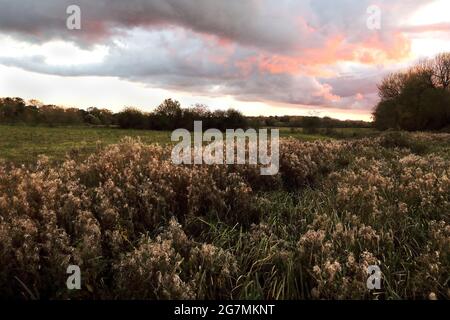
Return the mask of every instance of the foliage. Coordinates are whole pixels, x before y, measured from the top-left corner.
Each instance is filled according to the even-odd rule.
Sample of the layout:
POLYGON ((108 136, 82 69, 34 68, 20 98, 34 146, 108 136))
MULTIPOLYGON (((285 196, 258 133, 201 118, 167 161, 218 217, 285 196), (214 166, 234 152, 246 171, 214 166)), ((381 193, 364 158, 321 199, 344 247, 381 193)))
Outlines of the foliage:
POLYGON ((34 99, 27 102, 20 98, 0 98, 0 124, 16 124, 58 126, 74 126, 78 125, 101 126, 118 126, 123 129, 171 130, 183 128, 193 131, 194 121, 202 121, 204 129, 215 128, 220 130, 244 128, 257 128, 269 126, 288 127, 294 128, 303 127, 307 133, 316 133, 321 128, 369 128, 372 124, 362 121, 345 121, 329 118, 290 116, 247 117, 237 110, 233 109, 211 111, 207 106, 199 104, 184 109, 177 100, 166 99, 150 113, 143 112, 134 107, 126 107, 122 111, 115 113, 105 108, 90 107, 86 110, 74 108, 68 108, 52 105, 46 105, 34 99))
POLYGON ((450 136, 420 133, 403 137, 384 137, 356 140, 304 142, 296 140, 282 140, 280 148, 280 175, 260 177, 258 167, 253 165, 229 166, 173 165, 170 159, 171 148, 145 144, 131 139, 100 149, 85 160, 67 158, 63 163, 52 165, 44 156, 33 166, 0 166, 0 292, 1 298, 84 299, 236 299, 364 299, 381 298, 408 299, 449 298, 450 242, 450 160, 426 150, 420 155, 411 153, 409 140, 450 145, 450 136), (65 285, 67 264, 79 264, 82 272, 82 290, 68 291, 65 285), (378 264, 383 272, 382 290, 370 291, 366 288, 367 266, 378 264))
POLYGON ((0 98, 0 123, 7 124, 45 125, 49 126, 74 125, 110 126, 116 125, 123 129, 171 130, 182 128, 193 130, 194 120, 203 121, 203 129, 216 128, 222 130, 229 129, 248 128, 247 118, 240 112, 234 109, 211 111, 205 105, 199 105, 189 108, 182 108, 179 102, 168 98, 151 113, 145 113, 134 107, 127 107, 118 113, 114 113, 109 110, 92 107, 85 110, 74 108, 65 108, 53 105, 46 105, 36 100, 32 100, 27 103, 22 98, 0 98))
POLYGON ((450 53, 444 53, 431 60, 425 60, 405 72, 395 73, 386 77, 379 86, 379 94, 381 99, 374 112, 374 121, 376 128, 384 130, 390 128, 408 130, 412 131, 419 130, 438 130, 450 125, 450 53))

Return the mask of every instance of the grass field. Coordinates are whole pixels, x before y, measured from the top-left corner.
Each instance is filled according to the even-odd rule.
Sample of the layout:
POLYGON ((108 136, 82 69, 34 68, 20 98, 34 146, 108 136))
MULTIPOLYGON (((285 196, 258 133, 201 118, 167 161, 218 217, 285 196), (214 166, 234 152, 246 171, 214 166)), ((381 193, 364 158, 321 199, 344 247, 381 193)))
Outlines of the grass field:
POLYGON ((0 298, 31 299, 344 299, 449 299, 450 259, 450 134, 387 132, 374 137, 359 139, 325 139, 320 135, 304 135, 301 131, 281 130, 282 136, 293 136, 299 139, 281 139, 279 173, 274 176, 261 176, 258 165, 174 165, 170 157, 172 149, 142 142, 168 142, 169 132, 125 131, 109 129, 65 128, 61 129, 2 127, 3 151, 7 145, 11 156, 28 161, 43 151, 57 159, 69 149, 82 147, 84 152, 94 150, 98 139, 105 144, 114 143, 124 136, 142 136, 141 142, 130 139, 95 150, 89 159, 73 158, 53 163, 42 160, 35 166, 0 167, 0 262, 0 298), (82 271, 82 290, 66 289, 67 267, 71 264, 78 265, 82 271), (368 290, 368 266, 378 266, 383 274, 379 290, 368 290))
POLYGON ((377 130, 370 128, 335 128, 329 129, 321 128, 317 129, 315 133, 306 133, 303 128, 298 128, 280 127, 280 137, 293 137, 303 141, 311 141, 329 139, 343 139, 360 138, 379 135, 379 133, 377 130))
POLYGON ((89 154, 96 150, 99 145, 103 146, 119 142, 123 138, 127 136, 135 138, 139 137, 143 143, 159 143, 164 144, 170 142, 170 133, 162 131, 128 130, 113 128, 68 127, 55 127, 57 128, 0 125, 0 158, 17 163, 27 163, 35 161, 40 154, 48 156, 52 160, 58 160, 63 159, 68 152, 75 152, 81 155, 89 154))
MULTIPOLYGON (((52 160, 62 160, 67 153, 75 153, 81 157, 92 153, 100 146, 104 146, 116 143, 125 137, 140 138, 143 143, 147 144, 154 143, 165 144, 170 143, 170 131, 127 130, 114 128, 70 127, 40 127, 20 126, 0 125, 0 159, 4 159, 9 162, 20 163, 28 163, 33 162, 37 159, 39 155, 46 155, 52 160)), ((328 137, 324 134, 305 134, 301 128, 280 128, 280 137, 292 137, 304 141, 311 141, 318 140, 333 139, 333 137, 328 137)), ((338 134, 349 137, 365 135, 372 133, 371 129, 335 129, 338 134)))

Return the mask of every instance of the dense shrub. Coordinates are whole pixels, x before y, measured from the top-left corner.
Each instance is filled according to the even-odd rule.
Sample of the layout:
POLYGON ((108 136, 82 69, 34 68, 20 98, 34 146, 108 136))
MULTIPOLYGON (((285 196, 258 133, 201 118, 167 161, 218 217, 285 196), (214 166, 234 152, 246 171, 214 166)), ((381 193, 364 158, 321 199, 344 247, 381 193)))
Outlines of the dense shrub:
POLYGON ((179 102, 168 98, 151 113, 145 113, 136 108, 128 107, 115 114, 109 110, 92 107, 85 110, 73 108, 65 108, 53 105, 46 105, 36 100, 32 100, 27 103, 22 98, 0 98, 0 123, 15 124, 40 124, 52 126, 59 125, 78 125, 82 124, 107 126, 114 125, 127 129, 172 130, 182 128, 193 130, 194 121, 203 121, 203 129, 214 128, 222 130, 239 128, 246 129, 249 123, 246 117, 240 112, 234 109, 211 111, 205 106, 200 105, 190 108, 182 108, 179 102))
POLYGON ((84 123, 84 115, 83 111, 75 108, 64 108, 53 105, 45 105, 35 100, 31 100, 27 105, 24 100, 20 98, 0 98, 0 123, 17 124, 35 124, 58 125, 76 125, 84 123))
POLYGON ((124 110, 117 114, 116 118, 119 126, 124 129, 146 129, 147 127, 147 116, 139 110, 138 109, 129 107, 130 108, 125 108, 124 110))
POLYGON ((405 132, 395 131, 388 131, 381 136, 380 141, 381 145, 386 148, 405 148, 409 149, 414 153, 419 154, 423 154, 428 150, 429 146, 426 142, 420 140, 413 137, 405 132))
POLYGON ((450 53, 443 53, 431 60, 426 60, 411 68, 405 72, 395 73, 386 77, 379 86, 379 94, 381 99, 374 112, 374 123, 377 128, 384 130, 390 128, 407 130, 411 131, 420 130, 438 130, 450 125, 450 53))
MULTIPOLYGON (((67 159, 63 164, 52 165, 43 157, 32 167, 0 167, 0 298, 143 299, 208 299, 253 298, 278 299, 411 298, 415 299, 450 298, 448 287, 450 264, 450 161, 432 153, 421 155, 412 154, 408 145, 400 146, 402 139, 387 143, 386 137, 350 141, 304 142, 282 139, 280 150, 280 174, 272 177, 257 176, 258 167, 250 165, 237 166, 173 165, 170 158, 171 149, 128 139, 99 151, 84 160, 67 159), (383 273, 383 290, 371 291, 366 289, 367 266, 379 264, 383 273), (66 269, 69 264, 79 265, 82 272, 82 290, 66 290, 66 269)), ((433 135, 421 133, 406 138, 431 143, 450 143, 448 134, 433 135)))

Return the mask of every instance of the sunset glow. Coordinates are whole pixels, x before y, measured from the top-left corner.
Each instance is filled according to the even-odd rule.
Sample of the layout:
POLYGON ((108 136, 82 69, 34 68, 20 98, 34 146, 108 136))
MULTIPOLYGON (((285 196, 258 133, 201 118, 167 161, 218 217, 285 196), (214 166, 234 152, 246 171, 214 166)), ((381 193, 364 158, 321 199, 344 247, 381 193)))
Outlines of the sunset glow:
POLYGON ((29 1, 12 4, 8 1, 0 1, 3 9, 0 15, 0 96, 20 96, 27 99, 35 98, 51 103, 86 108, 93 105, 107 107, 117 111, 125 106, 134 105, 145 110, 150 110, 166 97, 178 98, 183 105, 198 103, 208 104, 212 109, 234 107, 249 115, 290 114, 306 114, 314 110, 325 116, 368 120, 377 100, 376 85, 385 74, 412 64, 418 59, 450 50, 450 4, 447 0, 423 1, 378 1, 381 15, 380 29, 370 30, 367 26, 369 1, 362 1, 347 7, 337 1, 249 1, 244 5, 239 5, 238 1, 220 2, 171 1, 167 8, 154 1, 133 0, 140 11, 110 4, 105 0, 93 4, 89 1, 79 1, 82 14, 82 30, 67 30, 65 8, 70 1, 42 1, 40 10, 18 9, 29 1), (24 14, 20 19, 8 19, 8 15, 17 14, 24 14))

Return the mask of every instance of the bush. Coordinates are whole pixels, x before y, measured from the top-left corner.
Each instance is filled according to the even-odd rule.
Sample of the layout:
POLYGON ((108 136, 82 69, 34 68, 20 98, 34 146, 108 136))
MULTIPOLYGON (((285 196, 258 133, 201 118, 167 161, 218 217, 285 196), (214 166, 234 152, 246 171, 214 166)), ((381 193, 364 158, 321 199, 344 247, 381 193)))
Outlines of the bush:
POLYGON ((294 140, 282 140, 280 148, 280 174, 272 177, 257 176, 258 166, 248 165, 236 166, 174 165, 170 158, 172 148, 145 144, 128 139, 99 151, 84 160, 67 159, 63 164, 51 164, 45 157, 29 168, 0 165, 0 298, 83 299, 256 299, 344 299, 403 298, 407 299, 450 298, 448 284, 450 265, 450 161, 435 154, 417 155, 409 153, 412 140, 449 143, 450 135, 389 133, 377 139, 307 143, 294 140), (368 265, 379 264, 383 273, 383 291, 368 291, 366 285, 368 265), (66 291, 66 269, 69 264, 79 265, 82 272, 82 290, 66 291))
POLYGON ((386 148, 406 148, 411 150, 411 152, 418 154, 423 154, 427 152, 430 146, 425 142, 412 138, 409 134, 405 132, 395 131, 391 131, 384 133, 381 137, 381 145, 386 148))
POLYGON ((117 115, 117 120, 120 127, 126 129, 145 129, 147 125, 147 119, 146 115, 142 113, 142 112, 135 108, 127 108, 121 112, 117 115))
POLYGON ((449 82, 450 76, 450 53, 438 55, 434 60, 426 60, 411 68, 406 72, 395 73, 386 77, 379 86, 379 93, 381 100, 378 104, 373 114, 375 126, 379 129, 384 130, 389 128, 413 131, 420 130, 438 130, 450 125, 450 86, 449 82))

